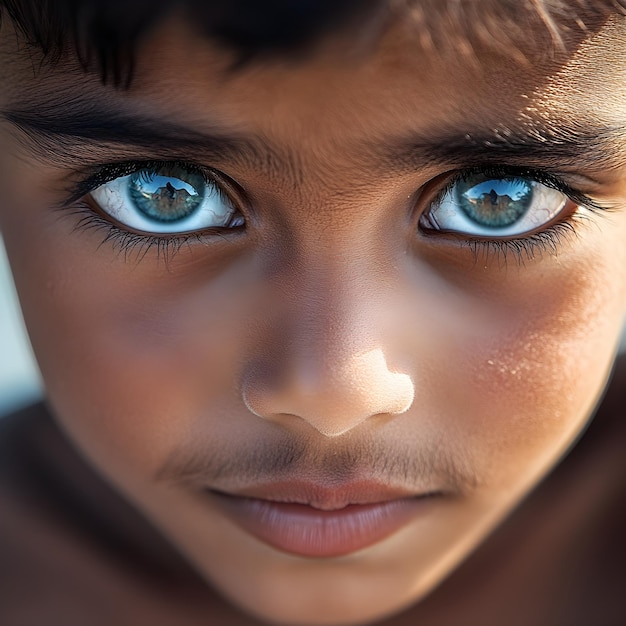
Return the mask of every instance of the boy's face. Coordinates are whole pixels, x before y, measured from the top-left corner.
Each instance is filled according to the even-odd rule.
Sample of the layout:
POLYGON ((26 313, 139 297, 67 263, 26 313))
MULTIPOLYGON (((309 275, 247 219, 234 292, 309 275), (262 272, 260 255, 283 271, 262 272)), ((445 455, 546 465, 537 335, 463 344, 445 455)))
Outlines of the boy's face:
POLYGON ((0 221, 31 336, 53 406, 63 426, 95 466, 147 514, 214 585, 239 606, 268 620, 291 623, 355 623, 379 618, 418 600, 463 559, 560 458, 584 427, 604 385, 620 333, 626 294, 626 141, 626 57, 623 20, 612 19, 594 35, 571 44, 568 53, 549 59, 530 51, 527 65, 507 54, 479 48, 467 56, 423 52, 406 23, 391 26, 378 45, 330 40, 311 58, 291 64, 271 61, 224 74, 229 57, 178 23, 170 22, 142 46, 132 87, 126 92, 103 86, 68 63, 34 72, 38 61, 19 49, 6 22, 0 57, 0 143, 0 221), (109 191, 60 209, 74 184, 107 163, 148 160, 178 161, 160 172, 175 182, 194 166, 214 169, 229 198, 220 201, 232 220, 198 225, 199 236, 183 240, 162 220, 154 237, 122 224, 138 208, 118 194, 109 204, 115 227, 97 206, 109 191), (585 210, 557 189, 556 178, 608 209, 585 210), (443 194, 455 212, 465 218, 450 217, 436 201, 443 194), (520 202, 531 217, 527 225, 514 214, 520 202), (456 171, 476 170, 454 183, 456 171), (126 128, 118 117, 136 118, 126 128))

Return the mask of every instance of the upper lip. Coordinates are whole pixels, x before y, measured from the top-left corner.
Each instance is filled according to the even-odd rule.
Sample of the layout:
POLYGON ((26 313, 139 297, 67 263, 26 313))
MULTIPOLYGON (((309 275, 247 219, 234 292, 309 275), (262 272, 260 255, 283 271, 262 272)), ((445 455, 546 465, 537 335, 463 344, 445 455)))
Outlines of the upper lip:
POLYGON ((438 494, 440 490, 417 492, 405 488, 386 485, 379 482, 368 480, 345 482, 338 484, 325 484, 296 480, 286 480, 258 484, 227 492, 213 490, 222 495, 257 499, 280 503, 286 503, 307 505, 313 508, 330 511, 344 508, 351 505, 364 505, 382 503, 400 499, 423 497, 438 494))

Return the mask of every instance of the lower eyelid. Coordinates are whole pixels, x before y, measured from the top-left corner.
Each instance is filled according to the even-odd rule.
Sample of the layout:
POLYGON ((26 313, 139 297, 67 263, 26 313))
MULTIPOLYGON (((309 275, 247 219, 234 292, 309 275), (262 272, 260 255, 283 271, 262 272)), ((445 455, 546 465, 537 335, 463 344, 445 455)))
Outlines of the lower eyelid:
POLYGON ((238 247, 233 247, 245 232, 245 228, 233 228, 225 232, 217 229, 208 229, 201 232, 178 233, 173 235, 155 235, 143 232, 136 232, 118 224, 109 218, 103 216, 84 201, 78 201, 71 206, 60 209, 63 213, 69 213, 74 222, 73 233, 96 234, 99 241, 96 246, 96 250, 100 250, 105 244, 126 262, 137 263, 155 258, 152 253, 167 263, 183 250, 192 250, 197 243, 202 251, 212 250, 215 244, 220 249, 234 251, 238 247), (222 248, 225 244, 229 248, 222 248))
POLYGON ((574 244, 578 241, 579 225, 583 225, 598 214, 598 209, 581 205, 568 198, 564 206, 552 220, 538 229, 515 236, 503 237, 483 237, 452 231, 442 231, 433 226, 429 220, 427 210, 421 214, 419 220, 419 229, 425 241, 470 251, 474 263, 479 260, 489 266, 496 262, 495 268, 505 267, 510 258, 521 265, 540 259, 548 252, 551 256, 558 255, 568 243, 574 244))

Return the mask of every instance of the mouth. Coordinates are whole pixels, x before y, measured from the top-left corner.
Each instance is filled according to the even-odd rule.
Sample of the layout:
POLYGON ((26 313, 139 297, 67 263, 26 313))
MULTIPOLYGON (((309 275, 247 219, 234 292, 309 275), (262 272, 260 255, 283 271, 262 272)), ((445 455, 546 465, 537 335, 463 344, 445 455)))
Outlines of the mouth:
POLYGON ((375 483, 353 483, 334 488, 305 483, 283 482, 254 487, 235 494, 211 490, 206 492, 227 517, 240 528, 262 542, 280 551, 301 557, 326 558, 345 556, 379 543, 431 509, 433 501, 442 496, 441 492, 411 494, 375 483))

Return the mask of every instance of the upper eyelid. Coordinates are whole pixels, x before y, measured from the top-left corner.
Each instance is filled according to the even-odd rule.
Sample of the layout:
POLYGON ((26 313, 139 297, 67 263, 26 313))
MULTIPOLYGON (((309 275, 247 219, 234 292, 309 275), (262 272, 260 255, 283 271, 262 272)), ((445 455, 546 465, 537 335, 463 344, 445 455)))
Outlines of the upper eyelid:
POLYGON ((504 166, 477 166, 461 169, 454 173, 445 186, 437 195, 438 198, 442 196, 461 180, 472 175, 481 174, 496 178, 521 178, 538 182, 561 192, 574 202, 592 209, 602 210, 607 208, 573 186, 567 183, 564 176, 560 176, 544 170, 503 165, 504 166))
POLYGON ((163 167, 177 167, 201 174, 204 178, 206 183, 220 185, 217 171, 190 161, 155 159, 146 159, 144 160, 127 160, 94 166, 81 173, 74 173, 73 179, 78 177, 78 181, 70 184, 69 197, 61 204, 70 205, 100 186, 143 169, 150 170, 156 170, 163 167))
MULTIPOLYGON (((125 175, 144 169, 153 169, 176 166, 202 174, 207 184, 223 184, 219 175, 228 176, 211 168, 189 160, 167 159, 153 159, 129 159, 89 167, 87 172, 83 172, 79 181, 72 186, 69 197, 61 204, 65 206, 70 205, 100 186, 125 175)), ((510 176, 535 180, 564 193, 573 201, 589 208, 601 210, 607 208, 564 181, 565 176, 560 176, 544 170, 505 165, 478 165, 460 169, 454 172, 444 187, 435 196, 439 198, 457 182, 465 177, 480 173, 499 178, 510 176)))

